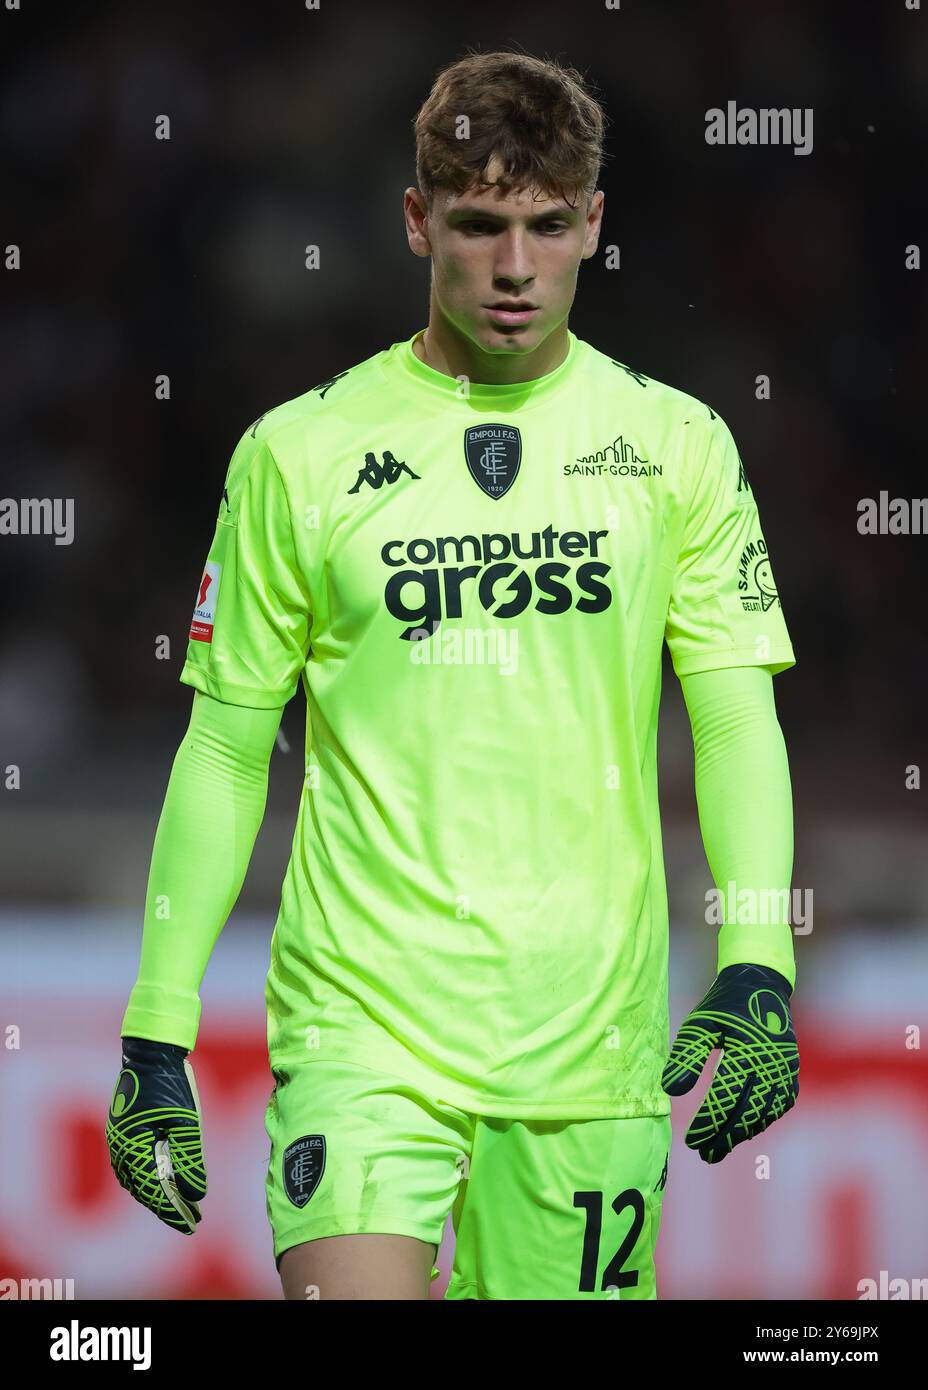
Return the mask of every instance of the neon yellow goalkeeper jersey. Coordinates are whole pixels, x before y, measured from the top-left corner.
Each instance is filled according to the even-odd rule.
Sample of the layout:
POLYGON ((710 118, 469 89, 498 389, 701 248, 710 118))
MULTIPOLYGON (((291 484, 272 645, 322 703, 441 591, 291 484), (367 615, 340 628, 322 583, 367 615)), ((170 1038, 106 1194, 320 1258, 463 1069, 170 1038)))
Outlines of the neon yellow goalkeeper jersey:
POLYGON ((402 341, 266 413, 245 431, 229 466, 214 537, 198 592, 182 681, 222 701, 254 707, 282 707, 302 680, 307 700, 306 774, 272 947, 266 994, 271 1067, 337 1057, 386 1072, 462 1109, 491 1116, 577 1119, 667 1114, 671 1104, 658 1083, 668 1051, 668 922, 655 765, 663 639, 678 674, 729 666, 789 667, 794 659, 752 491, 728 428, 705 403, 623 366, 570 333, 568 356, 551 374, 519 385, 471 385, 430 368, 402 341))

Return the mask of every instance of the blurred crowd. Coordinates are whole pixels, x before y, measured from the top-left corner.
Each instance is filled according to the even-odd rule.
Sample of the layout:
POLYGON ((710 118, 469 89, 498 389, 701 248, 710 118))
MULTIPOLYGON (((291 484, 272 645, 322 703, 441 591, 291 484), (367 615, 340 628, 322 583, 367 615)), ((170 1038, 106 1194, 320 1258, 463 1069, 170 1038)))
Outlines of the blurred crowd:
POLYGON ((902 7, 696 5, 567 9, 519 2, 498 10, 478 4, 439 12, 424 4, 202 6, 88 5, 66 12, 5 14, 7 71, 0 108, 5 190, 4 247, 19 246, 20 267, 4 269, 1 336, 5 497, 74 497, 76 539, 66 547, 47 537, 0 537, 0 714, 3 760, 30 766, 29 797, 57 803, 150 798, 185 724, 190 692, 178 684, 189 618, 229 455, 242 431, 261 412, 410 335, 427 322, 428 265, 408 252, 402 218, 402 191, 415 181, 412 121, 438 69, 468 48, 516 47, 575 65, 591 79, 609 114, 604 235, 597 258, 582 265, 572 330, 609 355, 709 402, 732 428, 758 502, 799 664, 776 682, 797 785, 815 802, 903 810, 903 766, 925 761, 924 536, 860 536, 856 524, 860 498, 924 494, 925 291, 923 273, 904 264, 925 223, 916 215, 927 92, 923 19, 902 7), (814 108, 814 151, 705 145, 705 111, 733 99, 746 106, 814 108), (306 245, 320 246, 321 269, 304 269, 306 245), (172 638, 172 660, 154 658, 159 635, 172 638), (155 139, 157 117, 170 117, 170 140, 155 139), (770 400, 755 399, 758 376, 770 377, 770 400), (619 247, 620 269, 605 268, 606 247, 619 247), (170 378, 170 399, 156 399, 156 377, 170 378))

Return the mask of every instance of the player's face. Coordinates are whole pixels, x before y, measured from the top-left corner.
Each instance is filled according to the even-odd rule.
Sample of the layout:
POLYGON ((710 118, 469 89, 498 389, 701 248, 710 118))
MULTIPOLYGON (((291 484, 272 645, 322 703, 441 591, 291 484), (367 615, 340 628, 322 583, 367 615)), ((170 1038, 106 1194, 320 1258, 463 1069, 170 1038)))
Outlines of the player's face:
POLYGON ((525 354, 533 351, 566 319, 574 299, 580 261, 594 254, 598 241, 604 195, 598 190, 590 201, 582 192, 572 206, 562 198, 534 195, 531 189, 503 195, 497 187, 458 194, 437 191, 425 228, 432 261, 432 295, 441 313, 457 330, 485 352, 525 354))

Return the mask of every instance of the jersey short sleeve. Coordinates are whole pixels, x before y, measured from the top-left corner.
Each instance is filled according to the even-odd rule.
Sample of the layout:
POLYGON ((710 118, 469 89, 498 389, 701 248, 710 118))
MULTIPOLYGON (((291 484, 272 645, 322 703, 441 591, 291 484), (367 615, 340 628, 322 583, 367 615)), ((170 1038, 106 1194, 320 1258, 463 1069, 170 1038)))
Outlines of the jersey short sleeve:
POLYGON ((666 640, 677 676, 735 666, 765 666, 775 673, 793 665, 795 660, 753 494, 732 435, 723 420, 706 406, 707 416, 689 423, 690 500, 674 576, 665 629, 666 640))
POLYGON ((225 703, 271 709, 285 705, 295 692, 307 657, 311 624, 310 598, 297 559, 291 510, 284 482, 269 444, 245 432, 229 464, 214 535, 196 597, 181 681, 225 703))

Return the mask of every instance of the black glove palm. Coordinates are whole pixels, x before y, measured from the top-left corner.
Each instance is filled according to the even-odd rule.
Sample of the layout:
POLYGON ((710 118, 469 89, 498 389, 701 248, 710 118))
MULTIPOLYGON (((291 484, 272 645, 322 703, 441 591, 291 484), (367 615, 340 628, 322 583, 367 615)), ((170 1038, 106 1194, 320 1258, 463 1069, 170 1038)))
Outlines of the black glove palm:
POLYGON ((105 1131, 111 1164, 121 1186, 166 1224, 186 1234, 192 1234, 201 1217, 196 1204, 206 1194, 207 1186, 201 1134, 199 1100, 193 1070, 183 1047, 136 1038, 124 1038, 122 1066, 109 1110, 105 1131))
POLYGON ((685 1142, 708 1163, 719 1162, 738 1144, 757 1135, 794 1106, 798 1094, 799 1054, 788 1003, 792 989, 780 973, 764 966, 742 964, 725 967, 703 999, 682 1023, 661 1077, 663 1090, 672 1097, 687 1093, 696 1082, 713 1050, 723 1049, 712 1084, 686 1133, 685 1142))

